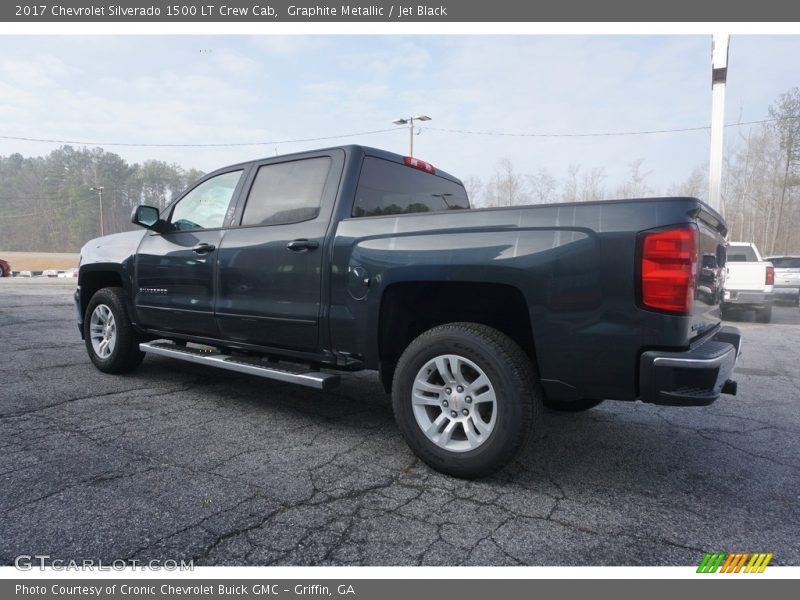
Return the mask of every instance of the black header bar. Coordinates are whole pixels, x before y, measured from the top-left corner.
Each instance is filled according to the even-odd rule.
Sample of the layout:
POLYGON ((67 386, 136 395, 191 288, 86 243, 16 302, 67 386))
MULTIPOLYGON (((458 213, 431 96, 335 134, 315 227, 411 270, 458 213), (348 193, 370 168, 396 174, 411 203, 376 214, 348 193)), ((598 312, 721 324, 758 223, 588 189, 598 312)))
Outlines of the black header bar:
MULTIPOLYGON (((444 579, 304 579, 270 579, 267 573, 261 580, 218 580, 193 578, 165 580, 137 578, 93 579, 48 579, 0 580, 0 590, 3 598, 21 600, 326 600, 392 600, 457 598, 461 600, 482 600, 490 598, 534 599, 556 597, 590 598, 610 596, 626 598, 646 597, 650 600, 671 600, 675 598, 707 597, 712 589, 717 595, 735 600, 755 597, 790 597, 797 583, 790 579, 749 579, 745 576, 718 579, 711 583, 710 579, 720 575, 697 575, 690 579, 635 580, 535 579, 478 580, 466 578, 444 579)), ((694 575, 695 566, 686 569, 694 575)))
POLYGON ((640 0, 554 0, 534 2, 522 0, 443 0, 437 1, 323 0, 139 0, 4 0, 0 5, 0 22, 224 22, 228 23, 283 22, 684 22, 800 22, 800 3, 785 0, 727 1, 670 0, 666 2, 644 2, 640 0))

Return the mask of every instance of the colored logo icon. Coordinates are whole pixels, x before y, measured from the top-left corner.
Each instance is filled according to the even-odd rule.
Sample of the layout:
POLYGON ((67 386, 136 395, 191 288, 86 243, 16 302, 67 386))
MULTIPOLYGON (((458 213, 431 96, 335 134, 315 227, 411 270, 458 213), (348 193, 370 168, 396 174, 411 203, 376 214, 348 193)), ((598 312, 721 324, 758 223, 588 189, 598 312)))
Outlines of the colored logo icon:
POLYGON ((746 573, 763 573, 773 557, 773 553, 743 553, 706 553, 697 569, 697 573, 737 573, 741 572, 746 573))

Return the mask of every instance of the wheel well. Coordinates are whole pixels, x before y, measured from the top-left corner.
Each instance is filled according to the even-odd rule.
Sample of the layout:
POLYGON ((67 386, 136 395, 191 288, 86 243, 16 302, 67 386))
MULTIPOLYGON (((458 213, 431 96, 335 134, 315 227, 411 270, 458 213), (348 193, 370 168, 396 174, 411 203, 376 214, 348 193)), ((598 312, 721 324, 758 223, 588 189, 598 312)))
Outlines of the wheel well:
POLYGON ((412 282, 394 284, 388 287, 384 293, 381 305, 379 327, 379 352, 381 379, 386 390, 390 390, 395 366, 400 356, 410 342, 422 333, 436 326, 452 322, 469 322, 480 323, 494 328, 513 338, 535 364, 535 350, 528 308, 523 295, 518 289, 508 285, 491 283, 451 282, 412 282))
POLYGON ((81 290, 80 299, 81 297, 81 315, 85 314, 86 308, 93 295, 99 290, 106 287, 123 287, 121 276, 117 273, 112 271, 91 271, 81 275, 79 282, 81 290))

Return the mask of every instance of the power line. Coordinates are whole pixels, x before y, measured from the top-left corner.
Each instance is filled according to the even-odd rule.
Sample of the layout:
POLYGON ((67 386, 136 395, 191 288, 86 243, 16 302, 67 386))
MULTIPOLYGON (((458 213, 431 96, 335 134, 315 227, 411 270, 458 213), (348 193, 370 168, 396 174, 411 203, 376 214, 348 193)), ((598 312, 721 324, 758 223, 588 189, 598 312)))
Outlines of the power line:
POLYGON ((48 139, 28 137, 0 135, 0 139, 34 142, 69 144, 92 146, 115 146, 138 147, 230 147, 253 146, 285 144, 346 138, 396 131, 396 128, 385 129, 320 137, 285 140, 246 142, 183 144, 161 143, 134 143, 85 141, 54 139, 48 139))
POLYGON ((63 199, 59 196, 48 197, 38 196, 21 196, 19 197, 0 197, 0 201, 39 201, 46 200, 44 201, 63 199))
MULTIPOLYGON (((612 132, 570 133, 521 133, 478 131, 455 129, 449 129, 426 126, 425 129, 451 133, 475 135, 519 137, 537 137, 550 138, 573 137, 597 137, 628 136, 688 132, 710 130, 710 126, 701 126, 697 127, 653 130, 612 132)), ((800 119, 800 116, 793 116, 734 123, 725 125, 726 128, 788 120, 800 119)))
MULTIPOLYGON (((234 147, 272 145, 330 140, 377 134, 396 131, 396 128, 384 129, 319 137, 284 140, 246 142, 181 144, 167 143, 139 143, 84 141, 0 135, 0 139, 44 143, 54 143, 93 146, 157 147, 234 147)), ((427 126, 423 129, 448 133, 475 135, 514 137, 536 137, 549 138, 572 137, 597 137, 630 136, 703 131, 710 130, 710 126, 634 131, 604 132, 570 133, 523 133, 480 131, 442 128, 427 126)), ((764 119, 726 124, 725 128, 768 123, 789 120, 800 119, 799 115, 794 116, 764 119)))
POLYGON ((34 213, 26 213, 28 214, 10 215, 3 215, 3 219, 13 219, 26 218, 31 217, 37 215, 34 213))

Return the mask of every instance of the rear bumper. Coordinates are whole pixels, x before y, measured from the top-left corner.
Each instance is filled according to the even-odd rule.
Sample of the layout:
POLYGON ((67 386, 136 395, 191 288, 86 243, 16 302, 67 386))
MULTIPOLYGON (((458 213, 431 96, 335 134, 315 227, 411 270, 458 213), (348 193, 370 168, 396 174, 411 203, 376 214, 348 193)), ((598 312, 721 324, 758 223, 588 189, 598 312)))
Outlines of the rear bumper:
POLYGON ((743 306, 765 308, 772 305, 774 297, 773 292, 724 290, 723 294, 722 305, 739 305, 743 306))
POLYGON ((640 399, 644 402, 666 405, 685 406, 702 406, 710 404, 717 400, 722 393, 736 394, 736 383, 730 379, 741 349, 741 333, 736 327, 722 327, 713 336, 687 351, 675 352, 653 350, 644 352, 640 359, 640 399))
POLYGON ((790 283, 782 284, 776 283, 774 287, 774 294, 779 295, 790 295, 795 296, 800 294, 800 284, 788 284, 790 283))

